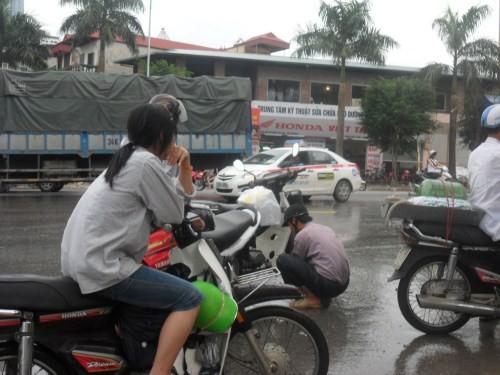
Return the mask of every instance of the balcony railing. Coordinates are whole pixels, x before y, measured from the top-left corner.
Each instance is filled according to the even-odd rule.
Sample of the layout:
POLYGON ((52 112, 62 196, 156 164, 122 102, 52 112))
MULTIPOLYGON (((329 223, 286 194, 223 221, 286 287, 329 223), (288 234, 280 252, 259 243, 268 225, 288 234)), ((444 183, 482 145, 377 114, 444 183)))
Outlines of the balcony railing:
POLYGON ((97 72, 97 65, 78 64, 74 64, 65 67, 61 69, 63 70, 68 71, 72 71, 91 72, 89 73, 97 72))

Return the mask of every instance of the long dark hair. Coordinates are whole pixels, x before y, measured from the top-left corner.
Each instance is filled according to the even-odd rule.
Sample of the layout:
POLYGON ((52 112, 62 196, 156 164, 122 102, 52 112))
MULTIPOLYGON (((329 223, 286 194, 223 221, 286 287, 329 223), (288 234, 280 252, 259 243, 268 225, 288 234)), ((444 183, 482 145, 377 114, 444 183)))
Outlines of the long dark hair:
POLYGON ((130 112, 127 122, 127 134, 130 142, 121 148, 114 154, 106 171, 105 175, 105 179, 113 188, 113 179, 117 176, 132 154, 135 150, 137 145, 147 149, 152 146, 158 146, 156 153, 157 156, 161 155, 170 145, 177 134, 177 126, 179 114, 175 105, 171 107, 157 104, 143 104, 130 112))

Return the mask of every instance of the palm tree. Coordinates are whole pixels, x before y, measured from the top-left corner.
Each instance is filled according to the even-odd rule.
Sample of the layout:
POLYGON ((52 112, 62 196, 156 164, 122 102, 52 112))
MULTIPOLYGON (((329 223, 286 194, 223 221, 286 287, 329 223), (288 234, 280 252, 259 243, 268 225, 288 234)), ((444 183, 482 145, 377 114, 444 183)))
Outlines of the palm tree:
POLYGON ((76 13, 68 17, 63 23, 60 29, 62 33, 73 32, 73 46, 83 42, 93 33, 99 33, 100 41, 100 47, 98 63, 98 72, 105 72, 105 51, 106 47, 113 43, 118 35, 122 38, 129 49, 134 55, 138 54, 138 49, 136 43, 136 36, 145 37, 140 23, 136 17, 131 15, 128 11, 137 12, 144 12, 144 6, 142 0, 60 0, 59 3, 63 6, 69 4, 73 5, 77 7, 76 13))
POLYGON ((41 41, 46 35, 38 21, 31 16, 23 13, 19 13, 13 16, 10 15, 9 4, 9 0, 0 0, 0 62, 8 63, 10 67, 15 68, 20 64, 27 66, 34 70, 44 69, 47 67, 46 60, 48 56, 48 51, 46 47, 41 45, 41 41))
POLYGON ((443 16, 434 20, 432 26, 436 30, 452 59, 452 66, 435 62, 422 69, 421 74, 425 79, 434 84, 445 74, 451 72, 452 76, 450 92, 451 96, 450 109, 450 119, 448 139, 448 167, 451 174, 456 176, 456 138, 457 128, 458 102, 457 87, 459 74, 463 76, 463 81, 466 89, 475 90, 481 76, 500 77, 500 64, 499 60, 500 50, 496 43, 490 40, 483 38, 472 40, 473 35, 483 20, 490 14, 491 10, 487 5, 481 6, 473 6, 461 17, 449 7, 443 16))
POLYGON ((336 142, 336 153, 343 155, 346 77, 345 66, 347 60, 356 60, 381 65, 385 64, 385 52, 389 49, 398 46, 397 42, 388 36, 382 35, 379 30, 373 27, 370 15, 370 5, 369 0, 342 2, 337 0, 335 5, 329 5, 322 1, 320 5, 319 14, 323 24, 319 26, 315 24, 307 25, 305 32, 300 31, 295 40, 300 47, 293 54, 299 57, 306 56, 310 57, 316 55, 332 57, 334 62, 340 66, 340 76, 338 102, 338 126, 336 142))

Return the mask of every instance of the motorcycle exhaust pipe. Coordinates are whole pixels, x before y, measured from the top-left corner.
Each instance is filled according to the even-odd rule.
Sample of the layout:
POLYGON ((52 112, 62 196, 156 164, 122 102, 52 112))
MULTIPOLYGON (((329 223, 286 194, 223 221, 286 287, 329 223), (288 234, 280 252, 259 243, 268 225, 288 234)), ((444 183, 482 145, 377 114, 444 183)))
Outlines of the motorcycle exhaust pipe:
POLYGON ((461 301, 437 297, 422 295, 417 295, 416 297, 420 307, 425 308, 436 309, 467 313, 473 315, 495 317, 500 316, 500 308, 492 306, 475 303, 461 301))

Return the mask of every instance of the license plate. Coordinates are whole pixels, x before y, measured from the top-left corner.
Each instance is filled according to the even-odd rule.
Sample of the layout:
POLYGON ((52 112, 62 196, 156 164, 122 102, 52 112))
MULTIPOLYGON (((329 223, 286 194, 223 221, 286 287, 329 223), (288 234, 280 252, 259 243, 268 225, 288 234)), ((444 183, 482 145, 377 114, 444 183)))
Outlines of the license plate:
POLYGON ((220 182, 222 183, 217 183, 217 187, 222 189, 226 189, 228 188, 228 184, 226 183, 220 182))
POLYGON ((394 266, 397 271, 401 266, 411 251, 411 250, 412 249, 405 245, 403 245, 401 249, 400 249, 396 258, 394 262, 394 266))

